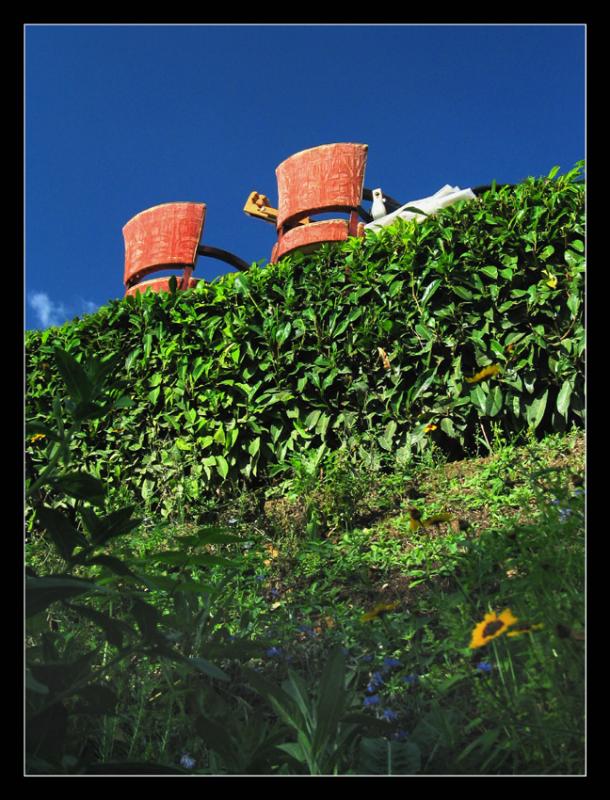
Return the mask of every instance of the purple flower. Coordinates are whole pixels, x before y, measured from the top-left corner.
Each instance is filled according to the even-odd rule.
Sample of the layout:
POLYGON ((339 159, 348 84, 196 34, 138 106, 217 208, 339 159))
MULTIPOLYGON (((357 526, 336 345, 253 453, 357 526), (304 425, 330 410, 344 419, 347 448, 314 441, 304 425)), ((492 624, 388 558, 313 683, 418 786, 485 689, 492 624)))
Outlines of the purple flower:
POLYGON ((180 761, 180 765, 187 769, 191 769, 195 767, 196 763, 195 760, 188 754, 186 753, 182 755, 180 761))
POLYGON ((398 717, 398 713, 388 708, 389 709, 384 709, 384 710, 382 715, 384 719, 391 722, 392 721, 396 720, 398 717))
POLYGON ((364 706, 368 707, 369 706, 377 705, 381 702, 380 701, 379 695, 370 695, 372 696, 365 697, 363 702, 364 706))

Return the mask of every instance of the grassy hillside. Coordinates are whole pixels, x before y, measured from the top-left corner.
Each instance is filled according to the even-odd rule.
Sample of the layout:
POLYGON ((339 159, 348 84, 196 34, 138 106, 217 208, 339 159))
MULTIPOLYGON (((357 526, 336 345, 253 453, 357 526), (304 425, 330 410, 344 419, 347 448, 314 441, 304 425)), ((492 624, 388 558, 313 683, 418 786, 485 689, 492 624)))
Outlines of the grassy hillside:
POLYGON ((442 213, 420 225, 405 223, 376 235, 200 286, 195 292, 117 300, 93 315, 44 332, 28 333, 26 603, 27 774, 188 774, 293 775, 584 774, 584 679, 583 190, 578 169, 567 176, 526 181, 442 213))

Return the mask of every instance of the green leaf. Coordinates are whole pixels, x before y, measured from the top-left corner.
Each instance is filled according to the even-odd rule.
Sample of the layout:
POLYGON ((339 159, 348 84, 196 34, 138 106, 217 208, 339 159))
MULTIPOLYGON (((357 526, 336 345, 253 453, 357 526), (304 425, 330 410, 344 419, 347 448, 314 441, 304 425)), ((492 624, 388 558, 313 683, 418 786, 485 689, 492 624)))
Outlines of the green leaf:
POLYGON ((321 415, 322 411, 317 409, 308 414, 304 421, 304 425, 306 429, 310 430, 316 426, 321 415))
POLYGON ((304 752, 301 744, 297 742, 289 742, 280 744, 275 746, 301 763, 305 764, 307 760, 306 754, 304 752))
POLYGON ((461 286, 452 286, 451 288, 454 293, 459 297, 464 300, 472 300, 473 296, 471 292, 465 288, 461 286))
POLYGON ((205 659, 198 657, 191 657, 187 661, 199 671, 215 679, 227 682, 230 680, 229 676, 222 670, 218 667, 205 659))
POLYGON ((219 454, 216 458, 216 464, 217 470, 220 475, 225 480, 229 471, 229 467, 228 463, 224 457, 219 454))
POLYGON ((284 344, 290 334, 291 330, 291 324, 292 323, 288 322, 278 330, 276 336, 276 340, 280 346, 284 344))
POLYGON ((157 629, 157 625, 161 620, 161 614, 155 607, 143 601, 136 597, 131 597, 132 606, 131 611, 144 638, 150 641, 157 641, 162 640, 161 635, 157 629))
POLYGON ((147 361, 150 357, 151 353, 153 336, 148 332, 144 337, 144 354, 147 361))
POLYGON ((457 435, 455 429, 453 422, 450 418, 446 417, 441 418, 440 426, 441 430, 451 438, 456 438, 457 435))
POLYGON ((101 481, 86 473, 80 472, 69 473, 53 479, 53 484, 56 490, 76 499, 88 501, 94 505, 100 506, 104 504, 105 496, 105 486, 101 481))
POLYGON ((315 429, 315 433, 319 434, 323 438, 325 437, 327 429, 331 419, 329 415, 323 413, 320 417, 317 424, 315 429))
POLYGON ((84 368, 75 359, 71 354, 58 348, 54 352, 55 360, 58 370, 65 384, 71 398, 76 403, 83 401, 89 401, 93 393, 93 388, 89 378, 84 368))
POLYGON ((75 578, 58 575, 53 575, 42 577, 26 577, 26 617, 30 617, 41 612, 53 603, 90 592, 104 591, 102 588, 91 582, 75 578))
POLYGON ((134 574, 124 562, 114 556, 102 555, 96 555, 86 560, 85 564, 99 565, 104 567, 118 575, 125 576, 135 577, 134 574))
POLYGON ((250 686, 270 703, 278 715, 292 728, 297 731, 306 730, 306 725, 302 715, 298 709, 293 699, 284 691, 254 671, 244 667, 242 670, 250 686))
POLYGON ((198 544, 202 545, 222 543, 233 543, 243 541, 238 537, 227 533, 225 529, 217 526, 207 526, 198 529, 196 536, 198 544))
POLYGON ((485 414, 492 417, 497 415, 502 408, 503 398, 502 392, 499 386, 495 386, 490 389, 485 405, 485 414))
POLYGON ((397 429, 397 423, 392 419, 386 426, 383 436, 378 438, 378 442, 383 449, 387 451, 391 451, 393 439, 397 429))
POLYGON ((97 546, 103 545, 112 538, 127 534, 139 526, 142 521, 140 518, 132 518, 132 514, 134 510, 135 506, 127 506, 101 518, 88 516, 88 521, 91 527, 92 539, 93 543, 97 546))
POLYGON ((65 560, 70 561, 74 549, 78 546, 84 546, 88 543, 82 533, 75 529, 63 513, 55 509, 51 509, 43 506, 38 509, 36 513, 41 524, 51 537, 55 546, 60 554, 65 560))
POLYGON ((547 389, 543 395, 533 400, 526 408, 526 419, 529 427, 535 430, 541 422, 545 412, 549 390, 547 389))
POLYGON ((114 403, 114 409, 121 409, 133 407, 134 403, 133 399, 127 395, 123 395, 117 399, 114 403))
POLYGON ((413 742, 396 742, 381 738, 371 738, 363 737, 360 743, 358 767, 358 771, 367 774, 386 775, 390 774, 403 775, 413 775, 421 770, 421 753, 418 745, 413 742))
POLYGON ((344 708, 345 696, 345 660, 340 646, 336 645, 331 651, 321 676, 320 681, 319 696, 316 711, 317 723, 312 745, 313 755, 322 755, 328 743, 333 741, 336 737, 338 724, 344 708))
POLYGON ((234 280, 233 285, 234 289, 240 294, 247 296, 250 292, 250 284, 248 278, 243 274, 237 274, 234 280))
POLYGON ((441 284, 443 280, 439 278, 432 281, 425 287, 421 297, 420 303, 422 307, 431 299, 441 284))
POLYGON ((124 622, 112 618, 106 614, 84 605, 70 603, 69 607, 80 615, 92 621, 103 630, 108 643, 118 648, 122 647, 124 634, 132 632, 131 628, 124 622))
POLYGON ((482 413, 482 414, 486 414, 487 402, 487 396, 482 386, 478 384, 470 393, 470 397, 472 404, 476 406, 482 413))
POLYGON ((498 276, 498 268, 494 266, 486 266, 479 269, 483 274, 495 280, 498 276))
POLYGON ((572 392, 572 384, 569 380, 565 380, 557 397, 556 406, 558 412, 567 420, 568 413, 570 405, 570 401, 572 392))

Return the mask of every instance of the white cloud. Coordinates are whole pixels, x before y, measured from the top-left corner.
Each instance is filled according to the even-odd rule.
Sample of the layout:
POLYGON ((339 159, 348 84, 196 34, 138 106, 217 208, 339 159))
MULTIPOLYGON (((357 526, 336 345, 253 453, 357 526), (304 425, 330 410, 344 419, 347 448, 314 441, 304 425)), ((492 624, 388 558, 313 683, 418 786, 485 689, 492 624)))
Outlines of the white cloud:
POLYGON ((55 303, 45 292, 36 292, 28 295, 28 304, 33 309, 36 314, 39 326, 44 329, 51 327, 60 325, 78 315, 91 314, 96 312, 100 307, 100 305, 92 301, 79 297, 76 302, 67 306, 63 303, 55 303))
POLYGON ((40 292, 31 294, 28 298, 28 303, 35 311, 42 328, 46 328, 59 325, 66 321, 67 315, 67 308, 61 303, 57 304, 52 301, 46 293, 40 292))
POLYGON ((86 300, 80 297, 81 309, 80 314, 90 314, 95 312, 99 309, 99 305, 91 301, 86 300))

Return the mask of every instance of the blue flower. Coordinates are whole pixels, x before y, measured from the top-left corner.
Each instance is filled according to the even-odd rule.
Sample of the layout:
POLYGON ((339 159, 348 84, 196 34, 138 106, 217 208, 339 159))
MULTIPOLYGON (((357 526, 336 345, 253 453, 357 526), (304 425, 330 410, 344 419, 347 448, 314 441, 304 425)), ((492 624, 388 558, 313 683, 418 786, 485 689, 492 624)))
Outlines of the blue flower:
POLYGON ((364 706, 370 706, 377 705, 381 702, 380 701, 379 695, 370 695, 372 696, 365 697, 363 702, 364 706))
POLYGON ((394 658, 389 657, 385 657, 383 660, 384 666, 389 669, 401 666, 401 662, 394 658))
POLYGON ((266 574, 258 574, 260 575, 256 575, 254 579, 260 582, 265 580, 266 576, 266 574))
POLYGON ((367 686, 367 692, 374 693, 378 688, 384 684, 384 679, 381 672, 377 671, 372 674, 369 684, 367 686))
POLYGON ((408 732, 403 729, 399 729, 392 733, 392 739, 399 741, 403 741, 407 739, 408 737, 408 732))
POLYGON ((373 660, 373 656, 371 655, 364 655, 360 657, 363 662, 370 662, 373 660))
POLYGON ((397 719, 399 715, 398 714, 398 713, 388 708, 389 709, 384 709, 383 714, 383 718, 388 721, 393 721, 397 719))
POLYGON ((493 665, 488 662, 480 662, 480 663, 476 665, 476 669, 483 673, 490 674, 493 668, 493 665))
POLYGON ((275 646, 272 646, 272 647, 266 650, 266 655, 269 657, 280 657, 283 653, 283 649, 275 646))
POLYGON ((274 598, 276 598, 281 595, 280 594, 279 590, 272 588, 270 591, 270 595, 274 598))
POLYGON ((570 515, 572 514, 572 510, 569 508, 560 508, 559 511, 560 522, 565 522, 570 515))
POLYGON ((416 684, 419 680, 418 676, 415 674, 409 674, 411 675, 404 676, 403 679, 404 682, 411 685, 416 684))
POLYGON ((180 761, 180 765, 187 769, 191 769, 195 767, 196 763, 195 760, 188 754, 186 753, 182 755, 180 761))

